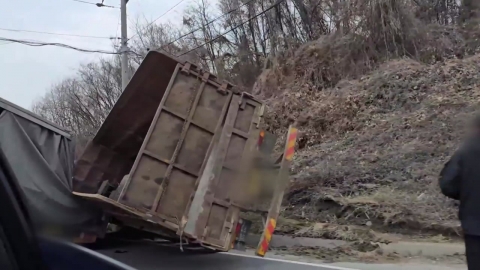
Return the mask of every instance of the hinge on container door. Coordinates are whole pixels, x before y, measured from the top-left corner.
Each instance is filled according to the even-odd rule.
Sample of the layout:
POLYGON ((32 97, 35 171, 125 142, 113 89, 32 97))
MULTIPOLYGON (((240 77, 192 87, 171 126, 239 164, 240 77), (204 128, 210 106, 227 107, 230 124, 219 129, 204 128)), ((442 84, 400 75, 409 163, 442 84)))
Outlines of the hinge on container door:
POLYGON ((241 97, 242 95, 242 99, 245 95, 246 96, 252 99, 255 99, 255 97, 251 94, 247 92, 242 92, 241 97))
POLYGON ((186 62, 183 66, 181 72, 186 74, 189 75, 190 73, 190 69, 191 71, 192 64, 188 62, 186 62))
POLYGON ((229 222, 227 221, 225 225, 225 226, 228 230, 229 235, 231 232, 232 234, 232 231, 234 223, 234 218, 233 216, 229 222))
POLYGON ((227 94, 227 90, 230 84, 228 82, 224 82, 218 87, 217 91, 224 95, 226 95, 227 94))
POLYGON ((246 92, 242 92, 242 94, 240 96, 240 110, 244 111, 246 106, 247 108, 247 99, 246 101, 245 97, 248 97, 253 99, 253 96, 246 92))
POLYGON ((206 83, 207 83, 209 79, 211 74, 209 72, 205 72, 202 77, 202 81, 206 83))
POLYGON ((261 118, 263 117, 265 109, 265 104, 260 104, 262 105, 258 107, 259 112, 258 113, 257 118, 256 116, 254 120, 253 118, 253 123, 257 125, 256 126, 257 128, 261 128, 260 127, 261 118))
POLYGON ((202 238, 205 239, 208 233, 209 229, 209 228, 207 225, 204 229, 203 233, 202 238))

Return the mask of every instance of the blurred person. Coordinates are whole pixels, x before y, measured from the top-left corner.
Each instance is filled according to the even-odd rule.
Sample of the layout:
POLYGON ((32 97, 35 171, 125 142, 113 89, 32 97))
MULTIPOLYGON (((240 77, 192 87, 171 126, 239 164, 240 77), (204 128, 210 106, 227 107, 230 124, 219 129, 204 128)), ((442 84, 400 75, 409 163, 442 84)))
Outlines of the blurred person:
POLYGON ((439 183, 442 193, 449 198, 459 201, 459 217, 462 227, 464 236, 468 269, 471 270, 480 270, 480 114, 471 123, 468 136, 462 146, 458 149, 444 166, 440 174, 439 183))

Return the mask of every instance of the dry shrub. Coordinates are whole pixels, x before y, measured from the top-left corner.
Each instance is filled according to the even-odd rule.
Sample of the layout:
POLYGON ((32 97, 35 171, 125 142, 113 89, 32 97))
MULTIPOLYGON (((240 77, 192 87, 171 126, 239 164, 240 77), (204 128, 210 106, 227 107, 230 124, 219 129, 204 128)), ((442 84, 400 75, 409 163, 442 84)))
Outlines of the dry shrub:
MULTIPOLYGON (((314 223, 309 225, 290 233, 296 237, 301 237, 318 238, 334 240, 341 240, 349 242, 354 242, 365 241, 377 243, 381 243, 388 244, 392 242, 398 240, 394 237, 388 237, 380 233, 374 232, 371 228, 367 226, 345 225, 341 225, 329 223, 314 223)), ((280 233, 284 233, 281 230, 280 233)))
POLYGON ((384 64, 374 71, 355 80, 343 80, 336 87, 314 92, 306 84, 295 85, 294 91, 285 92, 281 98, 271 102, 272 116, 267 119, 274 130, 281 131, 289 123, 296 122, 303 134, 302 148, 298 152, 293 166, 294 176, 290 192, 287 196, 288 212, 298 218, 304 218, 314 221, 364 225, 367 221, 371 221, 376 229, 389 231, 459 234, 455 205, 441 195, 437 186, 437 176, 442 166, 458 145, 464 122, 478 109, 480 93, 480 54, 466 59, 455 59, 428 65, 409 59, 396 60, 384 64))
POLYGON ((336 85, 341 78, 362 74, 366 71, 370 70, 375 61, 375 56, 368 55, 364 53, 366 41, 362 36, 353 34, 339 37, 334 35, 321 38, 300 48, 292 59, 291 65, 297 77, 315 88, 312 90, 319 90, 336 85))
POLYGON ((349 17, 345 19, 347 27, 340 25, 336 26, 337 31, 332 34, 323 36, 316 40, 305 44, 294 51, 284 52, 276 58, 271 67, 264 71, 257 80, 253 93, 263 97, 277 99, 281 98, 284 92, 307 91, 318 91, 334 87, 342 80, 358 78, 375 69, 384 62, 394 59, 403 58, 413 59, 423 63, 432 64, 449 59, 463 58, 474 54, 480 50, 480 28, 477 20, 470 21, 463 25, 450 25, 426 24, 413 16, 411 1, 401 0, 359 0, 352 2, 349 17))
POLYGON ((369 220, 376 229, 388 231, 458 234, 458 225, 455 205, 440 194, 437 185, 437 176, 442 166, 458 145, 464 120, 469 118, 478 108, 480 77, 480 55, 470 56, 479 50, 480 26, 471 21, 463 25, 442 26, 437 24, 426 25, 412 15, 411 1, 395 0, 360 0, 352 2, 350 18, 336 26, 337 32, 304 45, 294 52, 283 52, 257 80, 255 92, 268 100, 269 112, 264 119, 271 130, 283 139, 286 128, 293 123, 302 131, 293 168, 294 174, 290 191, 286 198, 288 215, 313 221, 363 225, 369 220))
POLYGON ((293 81, 307 83, 314 91, 335 86, 340 80, 358 76, 373 69, 381 62, 389 58, 416 54, 416 47, 422 42, 419 38, 423 36, 419 21, 414 18, 406 7, 407 0, 358 0, 351 3, 346 16, 334 27, 338 30, 330 35, 322 36, 317 40, 304 44, 293 52, 284 52, 273 61, 272 66, 259 77, 253 92, 267 98, 278 94, 279 89, 288 89, 293 81))

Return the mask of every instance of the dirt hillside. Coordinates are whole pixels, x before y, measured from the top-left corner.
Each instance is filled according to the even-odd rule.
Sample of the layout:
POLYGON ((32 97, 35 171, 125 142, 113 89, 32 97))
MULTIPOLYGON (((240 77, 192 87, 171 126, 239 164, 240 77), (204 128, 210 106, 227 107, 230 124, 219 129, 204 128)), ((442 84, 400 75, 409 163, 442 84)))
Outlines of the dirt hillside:
POLYGON ((292 218, 318 222, 354 225, 367 225, 376 230, 412 234, 460 234, 455 203, 443 197, 440 193, 437 181, 440 169, 459 144, 465 124, 479 109, 480 87, 480 55, 470 42, 478 31, 462 32, 456 30, 445 36, 446 30, 437 28, 427 33, 444 37, 441 50, 431 47, 418 48, 420 57, 394 57, 382 60, 370 58, 349 58, 338 52, 345 51, 346 38, 335 38, 323 39, 303 46, 290 55, 279 56, 273 66, 261 75, 254 90, 258 94, 268 99, 269 113, 266 121, 272 131, 282 136, 285 129, 289 124, 296 123, 302 133, 295 159, 290 189, 285 200, 285 215, 292 218), (345 63, 351 60, 351 69, 345 70, 345 63))

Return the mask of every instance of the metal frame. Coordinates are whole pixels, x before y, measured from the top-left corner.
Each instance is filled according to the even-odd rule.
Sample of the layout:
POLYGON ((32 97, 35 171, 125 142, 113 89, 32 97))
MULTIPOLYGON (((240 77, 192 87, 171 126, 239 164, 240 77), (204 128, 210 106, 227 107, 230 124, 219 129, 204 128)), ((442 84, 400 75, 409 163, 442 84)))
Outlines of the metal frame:
MULTIPOLYGON (((150 126, 145 138, 142 144, 139 152, 136 158, 128 176, 126 183, 121 191, 117 200, 119 202, 122 200, 132 180, 132 174, 137 168, 139 164, 140 159, 139 157, 143 154, 145 154, 144 151, 154 129, 156 122, 157 122, 165 102, 169 94, 175 80, 180 69, 182 65, 178 63, 172 76, 162 99, 158 107, 150 126)), ((159 159, 159 161, 163 162, 163 159, 159 159)), ((149 154, 146 155, 150 156, 149 154)))
POLYGON ((243 151, 241 163, 245 163, 246 154, 252 151, 256 144, 258 139, 258 131, 260 122, 264 109, 264 104, 252 98, 250 95, 243 94, 233 96, 221 131, 214 151, 211 152, 207 165, 208 169, 204 171, 190 208, 186 221, 185 233, 196 237, 203 243, 225 251, 229 249, 232 235, 232 231, 237 223, 240 210, 244 208, 233 200, 218 199, 215 195, 215 188, 218 184, 220 180, 220 176, 223 169, 234 171, 239 171, 224 163, 232 135, 237 135, 245 140, 245 147, 243 151), (207 236, 209 231, 208 223, 214 203, 227 209, 226 217, 232 217, 224 220, 221 233, 220 239, 209 237, 207 236), (245 109, 247 103, 255 108, 250 124, 249 132, 246 132, 235 128, 235 124, 239 112, 245 109))
MULTIPOLYGON (((214 132, 193 123, 193 118, 199 101, 211 74, 206 71, 202 77, 202 82, 199 88, 195 94, 193 99, 190 105, 186 116, 182 116, 181 119, 185 121, 180 135, 180 139, 177 144, 174 150, 173 155, 169 163, 165 174, 165 178, 161 186, 158 191, 154 202, 151 210, 154 212, 158 209, 160 201, 165 190, 168 185, 171 174, 175 163, 188 131, 191 124, 192 124, 205 130, 212 134, 214 137, 214 132)), ((198 178, 199 174, 190 172, 187 168, 181 167, 177 165, 175 167, 189 174, 198 178)), ((166 107, 162 103, 162 107, 158 110, 164 110, 167 112, 172 112, 169 109, 165 110, 166 107)), ((164 96, 168 98, 168 95, 164 96)), ((180 220, 178 225, 180 226, 180 220)))
MULTIPOLYGON (((145 155, 167 165, 167 169, 162 184, 158 190, 154 201, 152 205, 151 209, 145 209, 153 216, 157 216, 163 220, 168 221, 177 225, 178 233, 181 234, 183 230, 182 222, 183 216, 175 219, 157 212, 159 206, 163 195, 168 185, 171 173, 174 168, 178 169, 185 173, 197 178, 195 185, 197 187, 200 176, 204 168, 209 155, 215 142, 215 136, 221 127, 223 117, 226 113, 231 101, 232 92, 223 90, 221 85, 216 84, 210 79, 211 75, 208 71, 202 73, 191 70, 191 64, 187 63, 184 65, 178 64, 172 76, 163 98, 158 107, 151 125, 143 142, 136 159, 130 171, 128 179, 120 194, 118 201, 121 202, 127 191, 129 186, 132 181, 134 173, 138 168, 141 157, 145 155), (145 149, 157 124, 158 119, 163 111, 173 115, 184 121, 184 125, 174 152, 172 157, 169 161, 145 149), (187 168, 175 163, 188 131, 191 125, 203 130, 213 135, 213 138, 207 151, 207 155, 202 165, 199 173, 193 172, 187 168), (207 84, 214 86, 218 86, 218 90, 228 97, 222 110, 222 114, 214 130, 207 128, 193 120, 198 103, 207 84), (189 109, 185 115, 174 112, 172 109, 165 106, 165 102, 168 97, 179 72, 186 73, 187 75, 191 74, 202 80, 202 82, 196 91, 189 103, 189 109)), ((194 194, 192 194, 186 208, 188 209, 194 194)))
POLYGON ((39 125, 67 138, 67 139, 71 139, 71 136, 66 129, 35 114, 23 108, 8 101, 4 99, 0 98, 0 108, 15 114, 23 118, 39 125))
MULTIPOLYGON (((242 96, 235 95, 231 100, 228 112, 226 116, 224 125, 222 129, 221 136, 218 143, 219 149, 216 157, 217 161, 213 171, 213 177, 210 178, 207 194, 210 190, 210 194, 204 197, 203 204, 204 209, 208 209, 208 212, 202 213, 197 221, 197 230, 199 225, 203 228, 203 233, 200 238, 201 238, 203 242, 215 245, 224 249, 228 249, 230 244, 229 238, 224 240, 207 237, 208 229, 207 224, 211 214, 212 205, 216 204, 227 208, 227 217, 228 215, 228 211, 232 212, 232 219, 237 220, 239 209, 233 209, 231 203, 217 198, 215 198, 215 193, 213 188, 218 184, 220 174, 224 166, 224 162, 231 137, 235 130, 234 124, 240 109, 239 106, 242 100, 242 96)), ((235 222, 223 220, 221 236, 223 234, 226 227, 232 230, 235 222), (230 223, 229 226, 226 226, 226 222, 230 223)), ((196 235, 200 234, 198 230, 196 235)))

